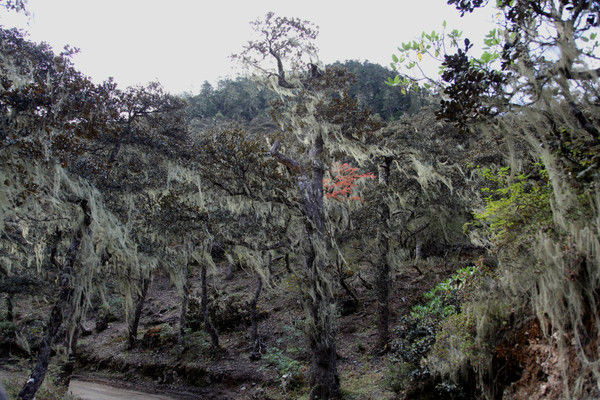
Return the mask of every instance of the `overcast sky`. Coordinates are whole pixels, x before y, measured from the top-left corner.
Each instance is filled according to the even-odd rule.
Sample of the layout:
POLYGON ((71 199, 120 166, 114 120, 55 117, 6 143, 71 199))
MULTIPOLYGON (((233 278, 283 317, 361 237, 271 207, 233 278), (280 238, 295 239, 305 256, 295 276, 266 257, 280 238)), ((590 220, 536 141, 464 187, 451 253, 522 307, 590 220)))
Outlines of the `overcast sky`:
POLYGON ((82 50, 74 59, 75 64, 87 75, 99 82, 112 75, 121 86, 144 84, 152 80, 159 80, 167 90, 176 93, 186 91, 197 92, 205 79, 214 84, 219 79, 236 73, 228 56, 238 51, 250 36, 250 21, 262 16, 269 10, 279 15, 307 19, 321 27, 317 43, 321 60, 326 63, 351 59, 375 62, 388 66, 391 59, 391 55, 401 42, 411 40, 423 31, 439 30, 443 20, 447 20, 449 28, 458 28, 474 39, 482 37, 491 27, 491 14, 482 12, 461 18, 454 8, 446 5, 446 0, 378 0, 362 1, 353 6, 349 0, 249 0, 243 1, 215 0, 28 0, 31 18, 0 15, 0 23, 9 26, 20 26, 30 32, 32 41, 47 41, 59 52, 67 43, 82 50))

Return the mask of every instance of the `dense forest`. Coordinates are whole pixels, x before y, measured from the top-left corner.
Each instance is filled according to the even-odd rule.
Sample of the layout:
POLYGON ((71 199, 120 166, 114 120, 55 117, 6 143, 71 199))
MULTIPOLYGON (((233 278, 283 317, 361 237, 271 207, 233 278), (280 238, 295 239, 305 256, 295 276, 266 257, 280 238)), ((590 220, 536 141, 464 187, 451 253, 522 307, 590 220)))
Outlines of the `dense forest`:
MULTIPOLYGON (((245 67, 249 75, 204 85, 198 94, 172 95, 157 82, 122 89, 111 79, 97 84, 75 67, 71 47, 58 54, 47 44, 32 42, 24 32, 0 26, 0 378, 0 399, 131 399, 135 389, 148 399, 600 399, 600 117, 599 55, 600 3, 586 0, 497 0, 497 23, 485 38, 469 38, 443 24, 440 32, 426 32, 393 50, 391 69, 365 61, 320 63, 315 43, 319 29, 310 21, 268 13, 251 23, 255 38, 241 45, 231 61, 245 67), (441 62, 440 76, 429 76, 421 66, 429 60, 441 62), (481 55, 472 48, 475 40, 486 43, 481 55), (112 397, 94 397, 94 391, 112 390, 112 397)), ((461 15, 476 12, 488 3, 480 0, 446 0, 461 15)), ((24 0, 0 0, 7 12, 28 12, 24 0)))

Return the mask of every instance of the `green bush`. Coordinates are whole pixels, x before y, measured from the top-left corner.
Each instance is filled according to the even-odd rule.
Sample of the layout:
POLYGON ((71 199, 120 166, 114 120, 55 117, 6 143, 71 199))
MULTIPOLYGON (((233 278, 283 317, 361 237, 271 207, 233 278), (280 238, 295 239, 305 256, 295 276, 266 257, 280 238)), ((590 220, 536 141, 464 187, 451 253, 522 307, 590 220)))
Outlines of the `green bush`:
POLYGON ((475 222, 466 225, 465 230, 482 229, 495 245, 501 245, 521 240, 525 237, 533 238, 534 234, 540 230, 547 230, 552 224, 552 211, 550 203, 552 191, 547 172, 538 162, 532 166, 532 174, 521 174, 513 176, 509 166, 496 169, 477 167, 477 171, 489 185, 481 189, 484 196, 485 207, 482 211, 474 213, 475 222))
POLYGON ((413 384, 421 384, 432 379, 429 367, 422 362, 430 353, 438 337, 438 333, 445 326, 445 322, 458 314, 460 310, 461 293, 470 286, 475 279, 482 274, 482 266, 468 266, 458 270, 449 278, 439 283, 432 289, 424 294, 427 303, 413 306, 409 315, 402 317, 394 330, 393 339, 391 343, 391 366, 386 380, 390 388, 396 392, 409 389, 413 384))
POLYGON ((426 363, 430 369, 442 375, 456 377, 457 373, 465 370, 466 366, 472 366, 478 369, 482 364, 485 358, 481 347, 476 341, 475 323, 473 318, 464 313, 459 313, 450 316, 441 323, 432 349, 427 358, 426 363))
POLYGON ((453 276, 439 283, 431 290, 425 293, 424 297, 428 300, 427 304, 414 306, 411 311, 411 317, 415 319, 422 319, 428 317, 442 320, 452 315, 457 313, 457 304, 458 306, 457 295, 458 291, 463 288, 471 276, 478 272, 479 268, 475 266, 470 266, 457 270, 453 276))
POLYGON ((276 369, 281 379, 282 383, 288 390, 301 385, 304 382, 303 367, 302 363, 289 357, 280 349, 272 347, 268 349, 266 353, 263 355, 262 360, 268 365, 276 369))
POLYGON ((119 297, 110 297, 107 302, 101 304, 98 309, 96 329, 99 331, 103 331, 107 328, 109 323, 118 321, 124 319, 124 308, 123 299, 119 297))
POLYGON ((16 332, 16 326, 14 322, 10 321, 0 321, 0 337, 14 337, 14 336, 16 332))

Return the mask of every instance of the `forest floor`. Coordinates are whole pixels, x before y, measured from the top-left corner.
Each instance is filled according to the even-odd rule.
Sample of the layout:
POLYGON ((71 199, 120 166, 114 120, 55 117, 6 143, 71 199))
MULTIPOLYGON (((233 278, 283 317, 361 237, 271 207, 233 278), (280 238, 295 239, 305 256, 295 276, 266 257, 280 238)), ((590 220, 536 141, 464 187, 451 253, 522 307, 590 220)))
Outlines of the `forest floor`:
MULTIPOLYGON (((189 332, 182 346, 175 341, 179 306, 179 298, 166 273, 155 273, 143 312, 138 336, 140 343, 134 350, 127 350, 127 326, 123 318, 113 321, 101 332, 94 332, 80 339, 78 347, 78 361, 75 373, 75 379, 110 385, 114 387, 151 393, 162 393, 170 398, 233 399, 301 399, 307 397, 308 389, 306 378, 310 361, 302 329, 304 313, 298 300, 301 296, 292 278, 283 278, 264 290, 257 307, 263 317, 258 325, 265 351, 261 360, 250 361, 249 322, 241 317, 239 324, 226 327, 226 317, 232 317, 254 294, 256 283, 254 275, 238 269, 231 280, 225 280, 226 270, 215 272, 211 284, 216 290, 218 301, 230 306, 221 311, 225 314, 219 330, 221 351, 214 351, 207 336, 202 332, 189 332)), ((347 281, 361 302, 355 312, 339 317, 337 339, 338 367, 342 390, 346 399, 361 400, 399 398, 389 388, 386 377, 390 361, 387 356, 375 356, 372 352, 376 339, 376 300, 369 284, 375 279, 366 264, 347 281)), ((454 263, 441 263, 419 270, 411 268, 393 274, 391 292, 391 326, 415 304, 423 300, 421 295, 461 266, 454 263)), ((200 281, 196 275, 192 280, 192 299, 199 297, 200 281)), ((91 326, 96 322, 92 319, 85 323, 91 326)))

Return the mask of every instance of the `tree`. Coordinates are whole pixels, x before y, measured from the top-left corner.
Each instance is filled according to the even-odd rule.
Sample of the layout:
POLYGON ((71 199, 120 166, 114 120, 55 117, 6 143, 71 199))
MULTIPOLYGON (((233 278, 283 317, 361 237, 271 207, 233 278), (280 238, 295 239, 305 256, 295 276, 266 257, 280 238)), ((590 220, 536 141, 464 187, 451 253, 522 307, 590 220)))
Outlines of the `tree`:
POLYGON ((331 164, 336 157, 346 154, 364 159, 364 141, 366 136, 380 125, 377 121, 372 120, 368 112, 358 109, 356 102, 348 94, 351 77, 344 69, 334 67, 321 71, 317 65, 316 51, 313 41, 318 33, 316 27, 309 22, 293 18, 277 17, 268 12, 264 19, 251 23, 259 38, 249 41, 240 54, 233 57, 253 69, 262 72, 265 84, 280 95, 282 100, 274 103, 272 114, 285 134, 273 143, 269 154, 281 164, 295 181, 297 193, 297 209, 301 212, 304 228, 301 245, 305 266, 304 277, 306 284, 304 301, 307 313, 307 332, 312 359, 310 375, 311 399, 326 399, 339 397, 339 378, 337 372, 335 332, 335 313, 333 301, 330 254, 336 251, 337 246, 333 242, 335 227, 329 222, 324 205, 324 182, 326 166, 331 164))
MULTIPOLYGON (((597 205, 585 199, 585 193, 596 192, 599 184, 597 148, 599 144, 597 52, 600 9, 598 2, 586 1, 500 1, 496 2, 499 17, 497 26, 483 39, 487 49, 479 58, 471 56, 471 41, 466 39, 460 44, 455 34, 455 45, 460 47, 455 54, 441 53, 444 71, 438 84, 445 97, 438 112, 439 117, 458 123, 464 131, 482 141, 491 139, 508 149, 506 162, 495 160, 480 171, 492 182, 480 204, 483 211, 475 212, 483 227, 474 237, 491 248, 501 260, 499 290, 482 289, 482 295, 473 302, 490 305, 509 298, 502 292, 516 293, 523 319, 534 314, 543 327, 547 342, 558 346, 564 365, 564 377, 575 374, 578 378, 564 381, 565 397, 593 397, 591 386, 597 387, 597 355, 592 355, 582 343, 598 336, 597 322, 598 286, 596 276, 600 255, 589 243, 597 241, 597 205), (519 221, 506 217, 515 207, 519 208, 519 221), (578 278, 566 279, 571 270, 578 278)), ((418 56, 426 50, 435 51, 440 40, 437 34, 423 34, 422 39, 406 46, 405 51, 418 56)), ((479 324, 488 317, 488 336, 482 333, 474 339, 480 342, 499 340, 492 332, 502 323, 487 313, 475 314, 479 324)), ((453 5, 462 13, 473 12, 488 2, 450 0, 449 4, 453 5)), ((491 396, 501 390, 494 385, 495 376, 484 376, 484 380, 491 396)), ((396 62, 406 62, 395 55, 396 62)))
MULTIPOLYGON (((324 175, 323 152, 324 140, 320 126, 312 124, 311 131, 297 126, 294 134, 307 139, 309 151, 309 166, 305 167, 299 162, 286 156, 280 152, 280 142, 276 140, 269 153, 297 175, 297 183, 304 217, 306 233, 305 264, 308 272, 310 296, 306 299, 308 315, 308 334, 312 357, 310 382, 312 388, 310 397, 324 399, 339 397, 339 378, 337 372, 335 337, 333 323, 334 313, 331 307, 331 291, 329 283, 324 277, 326 264, 325 221, 323 206, 323 181, 324 175)), ((275 89, 288 89, 289 95, 294 96, 294 89, 302 91, 304 84, 300 82, 289 83, 283 62, 291 59, 291 70, 298 73, 300 68, 306 65, 305 57, 310 57, 315 50, 312 42, 317 34, 316 26, 308 22, 293 18, 275 17, 273 13, 268 13, 263 21, 257 20, 251 25, 262 36, 258 39, 251 41, 236 58, 240 59, 246 64, 265 73, 267 78, 276 77, 275 89), (263 60, 272 58, 277 68, 265 66, 263 60)), ((307 118, 315 117, 311 114, 307 114, 307 118)), ((318 78, 315 73, 311 78, 318 78)))
MULTIPOLYGON (((74 52, 68 49, 57 57, 46 44, 38 45, 25 40, 19 31, 2 29, 2 86, 0 92, 0 107, 4 116, 1 122, 4 134, 0 149, 1 170, 8 172, 3 183, 3 200, 1 208, 3 238, 0 242, 2 253, 12 259, 14 268, 3 270, 3 283, 21 277, 34 277, 37 282, 58 282, 60 285, 43 285, 46 294, 53 302, 40 344, 37 364, 21 392, 20 398, 29 399, 34 397, 46 374, 52 347, 62 325, 69 334, 70 350, 75 348, 79 326, 93 298, 105 289, 106 280, 98 277, 112 276, 123 286, 131 277, 143 275, 144 267, 139 264, 149 258, 139 253, 135 238, 130 233, 121 216, 128 206, 114 200, 119 197, 116 188, 130 190, 131 186, 122 181, 120 187, 111 181, 109 154, 119 155, 118 146, 122 143, 121 128, 125 125, 126 141, 137 133, 142 119, 157 131, 168 126, 161 134, 175 136, 173 119, 165 119, 165 109, 159 110, 152 103, 157 97, 151 95, 137 96, 138 106, 132 113, 118 101, 129 104, 133 96, 121 96, 112 80, 96 85, 72 67, 69 57, 74 52), (128 118, 141 111, 145 115, 128 118)), ((156 143, 146 139, 145 144, 149 147, 156 143)), ((172 101, 166 109, 174 109, 172 101)))
POLYGON ((0 2, 0 6, 2 6, 8 10, 8 11, 19 12, 23 12, 27 15, 26 3, 27 5, 27 0, 3 0, 0 2))

